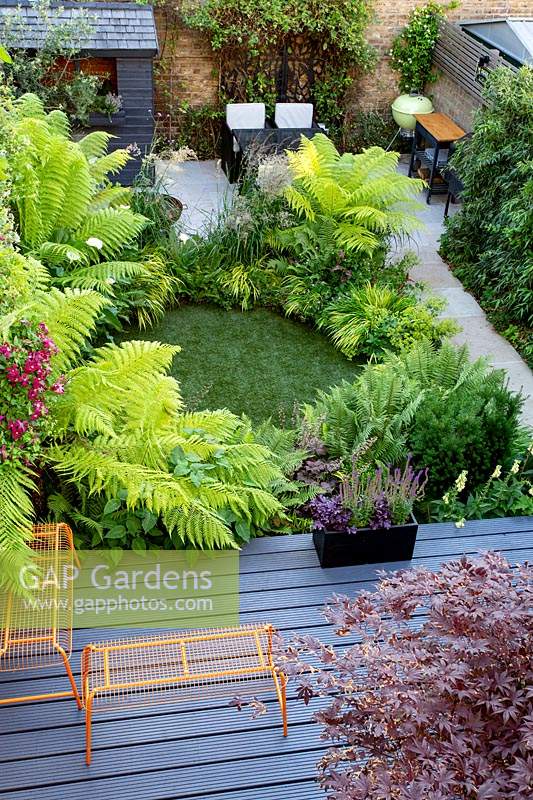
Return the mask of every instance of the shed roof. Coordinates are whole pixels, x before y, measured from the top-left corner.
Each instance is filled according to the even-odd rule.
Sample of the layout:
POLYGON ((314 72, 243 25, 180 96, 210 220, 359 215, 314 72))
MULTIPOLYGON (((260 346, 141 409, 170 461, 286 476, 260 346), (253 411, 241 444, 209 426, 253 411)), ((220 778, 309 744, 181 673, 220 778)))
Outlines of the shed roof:
MULTIPOLYGON (((155 55, 158 51, 158 41, 152 6, 126 2, 64 2, 66 3, 52 3, 52 9, 60 9, 60 13, 53 19, 59 24, 69 21, 82 14, 89 15, 92 29, 90 36, 79 41, 79 50, 83 52, 111 53, 119 55, 138 54, 155 55)), ((39 46, 45 34, 45 27, 34 4, 26 0, 0 0, 0 26, 2 17, 13 16, 17 20, 13 26, 13 32, 16 38, 16 46, 23 48, 34 48, 39 46)))

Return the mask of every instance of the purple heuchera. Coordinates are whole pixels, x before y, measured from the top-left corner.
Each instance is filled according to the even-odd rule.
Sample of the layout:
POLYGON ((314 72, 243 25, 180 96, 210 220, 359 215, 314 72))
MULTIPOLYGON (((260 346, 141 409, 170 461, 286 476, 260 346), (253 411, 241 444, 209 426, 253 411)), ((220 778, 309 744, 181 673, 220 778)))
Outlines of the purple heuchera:
POLYGON ((298 636, 277 658, 280 668, 298 684, 298 695, 307 703, 314 696, 329 696, 329 704, 315 715, 332 747, 319 764, 319 780, 331 800, 521 800, 532 796, 533 687, 533 569, 527 565, 514 568, 499 554, 488 553, 477 559, 465 558, 444 565, 437 574, 423 568, 381 575, 377 592, 361 591, 354 599, 337 596, 326 610, 326 619, 335 626, 338 634, 353 639, 345 651, 328 646, 311 636, 298 636), (316 669, 317 658, 323 669, 316 669))
POLYGON ((313 520, 313 529, 318 530, 339 531, 344 532, 348 531, 351 517, 351 512, 343 507, 339 495, 331 497, 324 494, 318 494, 306 504, 306 510, 313 520))
POLYGON ((389 529, 392 525, 391 509, 385 495, 382 493, 375 498, 374 501, 373 515, 368 526, 372 529, 389 529))

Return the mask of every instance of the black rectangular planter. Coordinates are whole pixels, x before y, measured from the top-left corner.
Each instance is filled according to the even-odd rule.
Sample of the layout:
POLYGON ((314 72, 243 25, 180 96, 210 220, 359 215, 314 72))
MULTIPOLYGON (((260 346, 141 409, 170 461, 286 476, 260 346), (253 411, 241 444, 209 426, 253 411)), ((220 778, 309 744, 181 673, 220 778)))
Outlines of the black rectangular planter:
POLYGON ((386 529, 376 529, 364 528, 360 529, 354 534, 330 531, 314 531, 313 540, 320 563, 323 568, 364 564, 411 560, 413 554, 418 528, 418 523, 412 514, 409 522, 386 529))

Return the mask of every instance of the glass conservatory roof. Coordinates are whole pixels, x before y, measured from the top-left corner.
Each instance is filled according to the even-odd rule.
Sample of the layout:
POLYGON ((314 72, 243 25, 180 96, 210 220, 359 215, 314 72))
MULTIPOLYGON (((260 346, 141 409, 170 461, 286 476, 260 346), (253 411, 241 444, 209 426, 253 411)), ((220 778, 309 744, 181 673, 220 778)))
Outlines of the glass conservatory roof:
POLYGON ((473 20, 459 23, 463 30, 487 46, 499 50, 503 56, 507 57, 518 65, 527 64, 533 64, 533 17, 527 18, 509 17, 504 19, 497 19, 485 21, 473 20))

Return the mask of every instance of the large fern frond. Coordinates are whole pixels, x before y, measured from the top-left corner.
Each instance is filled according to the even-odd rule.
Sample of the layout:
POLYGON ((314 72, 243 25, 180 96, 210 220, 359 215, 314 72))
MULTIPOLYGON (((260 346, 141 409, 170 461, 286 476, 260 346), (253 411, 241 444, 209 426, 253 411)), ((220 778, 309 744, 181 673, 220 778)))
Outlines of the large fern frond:
POLYGON ((85 264, 90 262, 86 251, 78 248, 71 244, 67 244, 52 242, 45 242, 39 247, 38 254, 39 258, 51 265, 72 264, 85 264))
POLYGON ((88 160, 101 158, 107 151, 110 141, 115 137, 107 132, 101 131, 94 131, 79 139, 78 144, 81 151, 88 160))
POLYGON ((117 174, 132 158, 126 149, 118 149, 106 154, 95 160, 90 162, 90 171, 92 176, 97 183, 100 183, 108 174, 112 175, 117 174))
POLYGON ((92 289, 105 294, 113 295, 113 287, 116 282, 128 278, 148 277, 150 273, 144 265, 138 262, 118 261, 109 261, 95 264, 91 266, 74 269, 67 274, 55 280, 55 284, 85 289, 92 289))
POLYGON ((71 153, 67 183, 62 211, 57 220, 57 227, 71 230, 76 229, 82 222, 87 214, 90 201, 95 188, 93 179, 90 173, 89 165, 85 156, 78 148, 71 153))
POLYGON ((31 541, 34 512, 30 494, 36 489, 31 472, 19 466, 4 462, 0 467, 0 586, 7 585, 11 588, 17 588, 18 579, 20 568, 28 562, 31 552, 27 542, 31 541))
POLYGON ((87 214, 81 227, 72 233, 74 241, 85 242, 91 237, 102 241, 101 254, 108 259, 114 258, 121 253, 126 245, 138 236, 147 223, 146 218, 127 209, 106 208, 93 213, 87 214))
POLYGON ((85 342, 94 330, 99 315, 108 301, 100 293, 68 288, 63 292, 56 288, 52 288, 46 292, 37 292, 36 296, 28 305, 28 309, 41 321, 45 322, 49 330, 51 337, 60 350, 53 358, 54 367, 59 371, 64 370, 76 360, 85 342))
POLYGON ((162 515, 163 519, 172 539, 177 541, 181 547, 193 547, 197 549, 238 549, 235 539, 227 526, 217 514, 199 505, 193 504, 185 515, 181 509, 174 509, 162 515))
POLYGON ((115 207, 123 205, 128 205, 131 201, 131 189, 118 185, 113 185, 105 187, 95 194, 92 199, 88 210, 92 213, 110 207, 115 207))

